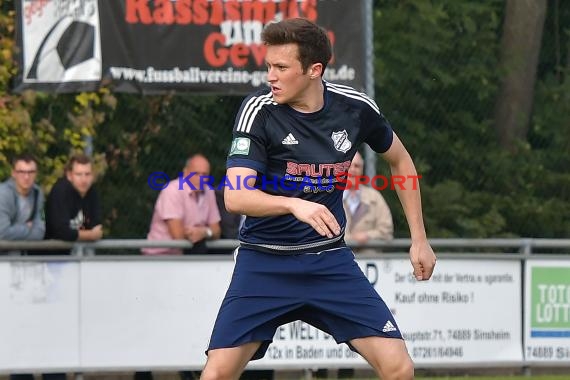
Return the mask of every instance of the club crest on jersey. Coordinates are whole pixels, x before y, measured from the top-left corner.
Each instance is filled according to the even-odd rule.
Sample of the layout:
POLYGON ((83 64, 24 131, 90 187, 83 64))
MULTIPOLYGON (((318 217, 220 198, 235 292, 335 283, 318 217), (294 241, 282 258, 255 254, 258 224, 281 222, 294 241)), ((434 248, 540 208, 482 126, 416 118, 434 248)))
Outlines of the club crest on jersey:
POLYGON ((229 155, 231 156, 237 154, 244 155, 248 155, 249 153, 250 144, 251 142, 249 138, 240 137, 233 139, 229 155))
POLYGON ((345 153, 352 147, 352 143, 351 142, 348 138, 348 134, 345 129, 341 131, 335 132, 332 133, 331 138, 333 141, 335 149, 344 153, 345 153))

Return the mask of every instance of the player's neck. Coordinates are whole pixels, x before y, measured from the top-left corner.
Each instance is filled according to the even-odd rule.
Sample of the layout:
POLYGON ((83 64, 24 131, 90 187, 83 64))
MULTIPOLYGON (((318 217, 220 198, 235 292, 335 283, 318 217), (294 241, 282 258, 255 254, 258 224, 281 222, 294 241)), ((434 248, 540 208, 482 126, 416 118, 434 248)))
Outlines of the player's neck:
POLYGON ((321 80, 315 80, 315 81, 310 83, 310 84, 305 91, 304 96, 295 102, 292 102, 288 105, 299 112, 306 113, 311 113, 316 112, 320 110, 324 107, 324 88, 323 84, 321 80))

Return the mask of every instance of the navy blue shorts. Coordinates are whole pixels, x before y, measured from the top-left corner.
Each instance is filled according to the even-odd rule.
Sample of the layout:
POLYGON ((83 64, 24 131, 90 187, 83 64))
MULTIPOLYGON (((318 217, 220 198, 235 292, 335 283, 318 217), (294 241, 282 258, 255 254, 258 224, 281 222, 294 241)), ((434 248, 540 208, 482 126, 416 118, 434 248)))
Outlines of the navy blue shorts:
POLYGON ((297 320, 301 320, 331 335, 337 343, 348 343, 351 339, 373 336, 396 338, 402 338, 398 327, 389 309, 360 269, 350 248, 342 247, 315 254, 305 254, 284 256, 264 253, 239 247, 231 283, 220 308, 213 330, 208 349, 228 348, 258 341, 263 342, 251 360, 259 359, 263 357, 279 326, 297 320))

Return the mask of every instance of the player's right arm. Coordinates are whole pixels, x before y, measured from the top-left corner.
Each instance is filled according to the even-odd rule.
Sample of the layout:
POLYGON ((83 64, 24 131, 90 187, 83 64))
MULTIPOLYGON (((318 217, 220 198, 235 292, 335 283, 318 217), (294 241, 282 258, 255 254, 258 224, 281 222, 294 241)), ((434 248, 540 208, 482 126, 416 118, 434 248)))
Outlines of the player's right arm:
POLYGON ((239 214, 256 217, 275 216, 289 214, 293 214, 297 219, 310 225, 322 236, 332 237, 340 234, 340 227, 333 215, 324 205, 304 200, 299 198, 273 195, 264 192, 254 188, 257 172, 252 169, 244 167, 231 167, 227 169, 226 176, 231 186, 226 187, 224 194, 224 200, 226 208, 229 212, 239 214))

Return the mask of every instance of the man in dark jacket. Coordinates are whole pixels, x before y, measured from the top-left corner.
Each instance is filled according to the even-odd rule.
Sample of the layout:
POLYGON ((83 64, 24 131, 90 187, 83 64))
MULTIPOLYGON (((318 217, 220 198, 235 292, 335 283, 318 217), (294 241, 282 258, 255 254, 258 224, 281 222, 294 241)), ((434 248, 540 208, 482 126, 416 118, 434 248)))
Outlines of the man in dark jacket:
MULTIPOLYGON (((84 155, 74 155, 68 162, 65 175, 56 182, 47 198, 46 205, 46 239, 55 239, 67 241, 93 241, 101 239, 103 234, 102 227, 101 205, 96 190, 92 187, 94 179, 91 159, 84 155)), ((51 253, 62 254, 69 254, 69 252, 54 251, 51 253)))

